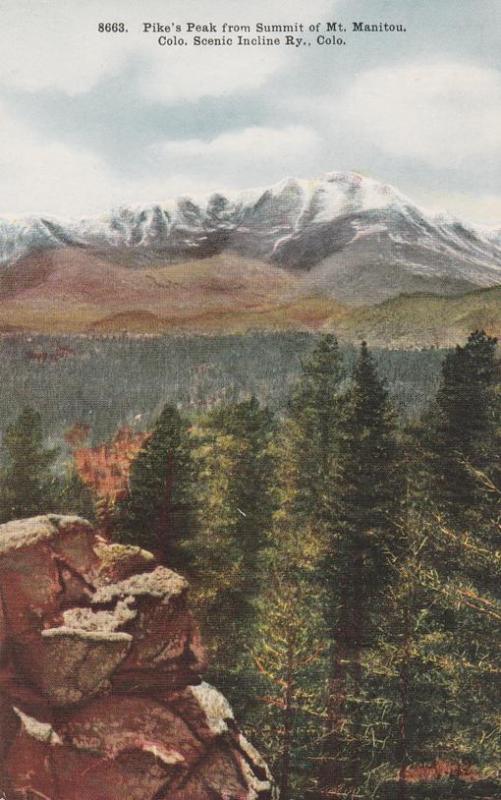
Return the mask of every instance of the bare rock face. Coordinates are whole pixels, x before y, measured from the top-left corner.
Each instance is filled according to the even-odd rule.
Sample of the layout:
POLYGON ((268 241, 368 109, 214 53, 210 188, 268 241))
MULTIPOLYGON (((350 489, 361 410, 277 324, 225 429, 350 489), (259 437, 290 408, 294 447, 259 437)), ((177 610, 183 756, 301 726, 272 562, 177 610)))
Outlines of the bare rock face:
POLYGON ((137 548, 107 544, 82 518, 51 515, 0 525, 0 786, 10 800, 240 800, 271 800, 276 797, 269 771, 256 751, 239 732, 226 698, 199 678, 205 667, 205 656, 197 628, 187 605, 187 583, 181 576, 157 564, 150 554, 137 548))

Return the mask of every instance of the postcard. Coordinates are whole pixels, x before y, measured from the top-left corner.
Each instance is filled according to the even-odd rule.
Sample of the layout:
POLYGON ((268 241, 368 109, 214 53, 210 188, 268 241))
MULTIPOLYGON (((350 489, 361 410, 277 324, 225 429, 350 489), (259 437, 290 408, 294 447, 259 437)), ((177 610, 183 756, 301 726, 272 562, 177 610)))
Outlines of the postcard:
POLYGON ((501 795, 499 738, 501 358, 501 4, 496 0, 255 0, 249 4, 232 0, 0 0, 0 800, 487 800, 501 795))

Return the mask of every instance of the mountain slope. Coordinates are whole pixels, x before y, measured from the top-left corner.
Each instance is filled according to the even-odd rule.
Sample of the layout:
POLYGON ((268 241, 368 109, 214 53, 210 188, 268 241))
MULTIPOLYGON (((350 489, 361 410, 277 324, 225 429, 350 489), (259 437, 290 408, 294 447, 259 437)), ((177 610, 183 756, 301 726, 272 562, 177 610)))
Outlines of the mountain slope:
POLYGON ((409 347, 446 346, 462 340, 473 329, 483 327, 494 336, 501 334, 501 286, 449 297, 423 293, 400 295, 375 305, 349 306, 322 292, 312 292, 309 282, 310 273, 286 271, 268 263, 227 253, 181 263, 154 262, 134 269, 109 260, 91 249, 63 248, 39 252, 15 263, 0 278, 0 332, 85 333, 95 335, 123 333, 154 334, 177 332, 217 333, 256 330, 333 330, 345 341, 359 341, 365 337, 373 346, 409 347))
POLYGON ((390 299, 378 305, 353 309, 341 319, 335 314, 325 322, 325 328, 333 327, 341 337, 354 341, 366 339, 374 345, 406 348, 410 346, 429 347, 444 347, 460 342, 472 331, 483 328, 491 335, 501 338, 501 287, 495 287, 453 297, 439 297, 427 294, 404 295, 390 299))
POLYGON ((127 320, 131 321, 131 331, 142 332, 189 327, 197 319, 221 317, 229 313, 237 315, 286 302, 297 296, 298 279, 277 267, 225 253, 207 259, 168 264, 156 262, 133 269, 108 259, 96 251, 68 247, 37 252, 11 265, 0 277, 0 330, 20 329, 49 332, 82 332, 108 328, 107 320, 115 318, 108 330, 128 330, 127 320))
MULTIPOLYGON (((313 181, 288 179, 270 188, 235 194, 216 194, 200 200, 183 198, 161 205, 136 208, 120 208, 101 218, 73 221, 37 218, 14 221, 0 220, 0 264, 13 292, 19 271, 14 266, 36 256, 41 271, 48 269, 44 255, 58 251, 67 252, 67 269, 78 252, 89 258, 89 272, 96 266, 95 258, 111 268, 163 269, 174 262, 193 270, 195 261, 224 256, 226 263, 247 261, 267 265, 274 276, 283 271, 286 285, 299 282, 301 296, 320 294, 351 304, 376 303, 405 292, 427 292, 447 296, 501 284, 501 231, 470 225, 448 216, 427 214, 394 188, 354 173, 330 173, 313 181)), ((109 288, 112 277, 103 266, 103 279, 109 288)))

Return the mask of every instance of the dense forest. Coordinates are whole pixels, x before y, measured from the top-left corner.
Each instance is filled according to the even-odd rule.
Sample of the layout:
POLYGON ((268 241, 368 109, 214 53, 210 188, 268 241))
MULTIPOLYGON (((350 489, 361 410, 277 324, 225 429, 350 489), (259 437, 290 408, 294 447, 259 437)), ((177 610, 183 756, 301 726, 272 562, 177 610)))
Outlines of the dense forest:
MULTIPOLYGON (((244 335, 196 336, 105 336, 101 337, 0 335, 0 417, 2 430, 14 420, 21 406, 28 404, 42 413, 45 435, 61 446, 65 429, 78 422, 90 425, 93 443, 107 441, 122 424, 134 425, 136 429, 148 429, 168 401, 192 415, 223 402, 234 402, 254 396, 275 411, 284 406, 305 360, 315 345, 318 336, 299 332, 257 333, 244 335)), ((407 415, 418 413, 436 389, 444 350, 407 351, 377 350, 374 354, 382 377, 387 384, 394 403, 407 415)), ((347 346, 342 349, 347 363, 353 363, 356 353, 353 347, 347 346)))
POLYGON ((364 342, 358 351, 340 347, 335 337, 286 334, 231 337, 231 348, 213 340, 92 341, 52 344, 40 336, 28 346, 14 339, 2 341, 2 357, 23 361, 2 442, 0 521, 51 511, 73 511, 95 520, 105 535, 122 543, 143 546, 191 580, 194 604, 210 651, 210 680, 228 696, 243 727, 271 765, 283 800, 493 798, 500 795, 499 634, 501 618, 499 533, 501 484, 501 395, 497 380, 496 340, 476 330, 462 346, 448 352, 371 353, 364 342), (47 426, 53 439, 57 425, 67 424, 65 446, 72 455, 62 473, 59 450, 47 437, 47 426), (64 386, 78 382, 74 409, 63 408, 64 391, 55 370, 64 370, 64 386), (93 396, 106 408, 96 431, 84 410, 93 396), (134 414, 145 414, 143 435, 118 427, 134 414), (32 397, 31 407, 13 411, 20 398, 32 397), (235 381, 229 391, 224 379, 230 371, 235 381))

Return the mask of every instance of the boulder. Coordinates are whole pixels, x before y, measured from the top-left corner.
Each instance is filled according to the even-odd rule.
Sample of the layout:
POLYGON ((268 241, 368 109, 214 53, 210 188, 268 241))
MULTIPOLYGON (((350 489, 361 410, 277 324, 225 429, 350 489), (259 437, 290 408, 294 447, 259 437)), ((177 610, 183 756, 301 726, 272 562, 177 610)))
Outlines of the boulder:
POLYGON ((106 543, 84 519, 49 515, 0 525, 0 788, 6 787, 16 800, 43 798, 47 800, 184 800, 269 800, 276 795, 266 764, 240 733, 225 697, 201 679, 206 663, 199 632, 187 603, 188 585, 184 578, 157 563, 147 551, 106 543))

